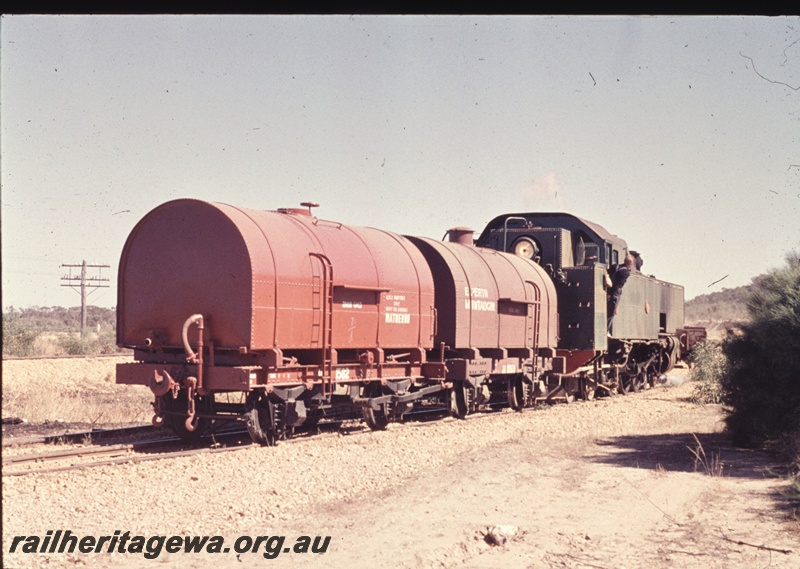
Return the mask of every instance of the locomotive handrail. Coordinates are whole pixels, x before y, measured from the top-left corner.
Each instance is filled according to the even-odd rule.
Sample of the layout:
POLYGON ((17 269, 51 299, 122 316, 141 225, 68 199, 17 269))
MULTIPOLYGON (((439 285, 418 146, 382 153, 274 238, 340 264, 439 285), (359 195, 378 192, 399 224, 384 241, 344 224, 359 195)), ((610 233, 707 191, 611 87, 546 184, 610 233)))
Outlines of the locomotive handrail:
POLYGON ((511 220, 518 221, 522 221, 527 224, 528 220, 526 218, 515 216, 508 216, 504 221, 504 240, 503 253, 507 252, 508 228, 508 222, 511 220))
POLYGON ((316 218, 311 222, 316 226, 322 226, 331 227, 337 229, 341 229, 343 226, 343 224, 339 222, 335 222, 316 218))

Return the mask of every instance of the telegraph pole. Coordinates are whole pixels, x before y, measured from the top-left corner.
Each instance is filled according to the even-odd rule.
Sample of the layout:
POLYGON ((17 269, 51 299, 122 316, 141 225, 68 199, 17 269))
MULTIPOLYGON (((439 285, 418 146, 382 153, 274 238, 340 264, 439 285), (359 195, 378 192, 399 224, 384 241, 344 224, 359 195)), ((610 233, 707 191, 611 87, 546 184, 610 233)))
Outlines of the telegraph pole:
POLYGON ((81 293, 81 324, 80 335, 82 339, 85 335, 87 320, 87 306, 86 301, 89 295, 99 288, 109 288, 109 284, 101 284, 111 279, 102 277, 102 268, 110 268, 110 265, 87 264, 85 260, 80 264, 62 264, 61 268, 69 268, 69 273, 60 279, 68 284, 61 284, 81 293), (87 268, 98 268, 97 276, 87 276, 87 268), (72 268, 80 268, 80 275, 73 276, 72 268), (76 286, 80 286, 79 290, 76 286))

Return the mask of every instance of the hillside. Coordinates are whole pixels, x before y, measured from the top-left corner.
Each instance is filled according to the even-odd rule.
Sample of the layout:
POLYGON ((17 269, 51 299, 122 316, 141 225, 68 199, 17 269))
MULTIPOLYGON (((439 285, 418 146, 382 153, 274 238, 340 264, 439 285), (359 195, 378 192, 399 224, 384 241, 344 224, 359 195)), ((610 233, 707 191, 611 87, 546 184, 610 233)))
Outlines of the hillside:
MULTIPOLYGON (((748 320, 747 303, 753 284, 732 288, 725 288, 720 291, 698 296, 685 303, 685 324, 691 326, 705 326, 713 337, 718 330, 721 334, 725 329, 738 322, 742 322, 748 320)), ((754 284, 761 277, 757 277, 752 280, 754 284)))

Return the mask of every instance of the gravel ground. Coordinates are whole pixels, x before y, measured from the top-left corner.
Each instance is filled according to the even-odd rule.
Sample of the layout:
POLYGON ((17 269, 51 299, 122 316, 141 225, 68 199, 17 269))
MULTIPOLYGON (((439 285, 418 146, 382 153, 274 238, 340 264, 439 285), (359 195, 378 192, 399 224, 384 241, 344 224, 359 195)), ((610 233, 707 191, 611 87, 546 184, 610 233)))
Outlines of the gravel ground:
MULTIPOLYGON (((671 385, 635 395, 540 408, 517 414, 508 410, 461 421, 449 418, 435 423, 393 425, 386 431, 347 435, 327 434, 280 444, 274 448, 251 447, 236 452, 118 465, 35 477, 3 478, 3 548, 7 553, 14 535, 44 535, 49 530, 68 529, 79 535, 110 535, 116 530, 137 535, 222 535, 230 546, 239 535, 288 535, 289 542, 304 532, 332 536, 330 551, 324 555, 285 555, 269 561, 259 555, 161 553, 157 560, 163 566, 259 565, 300 566, 431 567, 468 565, 538 567, 614 566, 611 558, 583 565, 558 556, 559 541, 541 555, 527 556, 519 566, 507 548, 489 550, 475 521, 461 527, 458 512, 463 507, 465 519, 473 515, 464 507, 470 493, 479 495, 486 524, 503 523, 504 513, 527 503, 529 511, 546 496, 530 491, 531 477, 555 483, 551 496, 565 493, 558 503, 548 503, 548 517, 535 521, 551 525, 527 529, 528 545, 536 549, 534 535, 564 532, 594 521, 575 513, 575 504, 608 498, 608 476, 615 480, 620 461, 647 487, 669 487, 675 504, 682 503, 681 495, 711 500, 705 486, 753 465, 726 464, 723 478, 695 473, 692 456, 681 438, 660 454, 647 453, 646 448, 665 437, 702 433, 707 444, 718 443, 722 411, 716 406, 700 407, 687 402, 692 386, 682 382, 687 370, 673 371, 671 385), (432 528, 415 538, 412 545, 392 535, 395 530, 407 535, 418 525, 432 528), (459 528, 455 536, 435 533, 439 521, 459 528), (688 477, 704 488, 693 494, 685 492, 688 477), (507 506, 497 511, 484 511, 494 498, 507 506), (625 437, 645 437, 645 450, 625 437), (487 475, 497 485, 486 497, 487 475)), ((135 554, 20 554, 6 555, 5 567, 27 567, 71 565, 152 567, 154 562, 135 554)), ((768 498, 780 485, 761 476, 766 485, 752 489, 760 507, 778 508, 768 498)), ((647 511, 643 528, 659 523, 663 515, 639 499, 636 507, 647 511)), ((777 514, 769 527, 770 540, 791 529, 777 514)), ((798 535, 787 533, 785 541, 794 552, 792 562, 800 561, 798 535)), ((622 520, 629 514, 624 498, 608 504, 622 520)), ((700 567, 699 558, 688 556, 675 566, 700 567)), ((777 567, 786 566, 775 552, 777 567)))

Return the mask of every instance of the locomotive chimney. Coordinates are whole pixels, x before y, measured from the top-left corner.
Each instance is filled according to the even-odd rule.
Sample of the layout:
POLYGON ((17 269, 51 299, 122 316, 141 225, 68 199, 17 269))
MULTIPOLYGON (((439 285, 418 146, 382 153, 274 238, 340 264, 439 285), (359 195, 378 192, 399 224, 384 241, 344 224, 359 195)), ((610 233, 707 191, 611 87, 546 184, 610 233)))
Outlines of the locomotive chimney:
POLYGON ((473 240, 474 230, 466 227, 455 227, 457 228, 452 228, 447 231, 449 241, 452 242, 468 246, 473 246, 474 244, 473 240))

